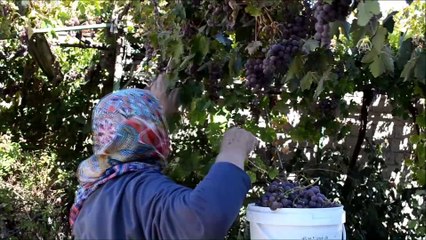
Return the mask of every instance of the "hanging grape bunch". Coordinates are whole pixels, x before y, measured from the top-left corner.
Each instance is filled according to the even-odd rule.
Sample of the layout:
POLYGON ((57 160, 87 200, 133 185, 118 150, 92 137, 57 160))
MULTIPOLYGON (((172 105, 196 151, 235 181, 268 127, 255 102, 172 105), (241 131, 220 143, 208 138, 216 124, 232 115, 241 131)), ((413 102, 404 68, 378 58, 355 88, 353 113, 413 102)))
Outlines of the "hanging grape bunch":
POLYGON ((257 206, 268 207, 272 210, 276 210, 279 208, 326 208, 337 207, 342 206, 338 203, 327 199, 325 195, 321 193, 318 186, 302 186, 296 182, 290 181, 284 181, 274 180, 267 188, 265 193, 256 204, 257 206))
POLYGON ((222 69, 220 65, 217 63, 213 62, 209 64, 209 77, 204 81, 204 85, 207 92, 208 97, 213 101, 215 102, 219 99, 219 95, 218 93, 220 89, 220 80, 222 77, 222 69))
POLYGON ((284 73, 287 71, 292 59, 296 54, 299 50, 301 46, 300 38, 294 36, 288 40, 286 40, 282 43, 273 45, 268 52, 267 56, 263 62, 263 71, 266 76, 273 75, 277 73, 284 73))
POLYGON ((282 30, 282 35, 283 39, 289 39, 292 37, 296 36, 302 38, 307 38, 311 33, 311 24, 306 16, 310 16, 308 15, 304 16, 299 16, 295 17, 293 21, 290 22, 283 25, 282 30))
POLYGON ((333 118, 336 116, 336 112, 338 108, 338 100, 336 99, 322 99, 319 103, 319 109, 323 118, 333 118))
POLYGON ((247 80, 246 82, 246 86, 256 90, 260 90, 262 88, 266 87, 271 83, 271 79, 270 76, 266 76, 264 73, 263 66, 263 60, 259 58, 254 58, 248 60, 245 65, 246 71, 246 76, 247 80))
POLYGON ((352 0, 335 0, 333 3, 333 5, 336 10, 336 20, 346 20, 346 19, 350 12, 350 5, 352 4, 352 0))
POLYGON ((315 5, 314 7, 315 11, 314 10, 314 15, 317 21, 315 25, 315 28, 316 32, 314 36, 315 40, 317 40, 321 42, 322 46, 329 46, 331 42, 331 38, 330 27, 329 23, 335 20, 336 16, 336 13, 332 5, 325 3, 321 0, 319 0, 315 5))
POLYGON ((330 27, 329 23, 333 22, 337 20, 345 20, 350 12, 350 5, 352 2, 352 0, 335 0, 332 4, 324 3, 323 0, 319 0, 314 6, 314 16, 316 20, 315 28, 316 32, 314 36, 315 39, 321 42, 322 46, 328 47, 331 42, 331 36, 330 27))
POLYGON ((208 4, 208 9, 207 16, 205 16, 209 19, 207 21, 207 25, 210 27, 220 26, 225 25, 229 15, 232 13, 232 10, 228 5, 226 0, 224 3, 213 3, 213 2, 208 4))

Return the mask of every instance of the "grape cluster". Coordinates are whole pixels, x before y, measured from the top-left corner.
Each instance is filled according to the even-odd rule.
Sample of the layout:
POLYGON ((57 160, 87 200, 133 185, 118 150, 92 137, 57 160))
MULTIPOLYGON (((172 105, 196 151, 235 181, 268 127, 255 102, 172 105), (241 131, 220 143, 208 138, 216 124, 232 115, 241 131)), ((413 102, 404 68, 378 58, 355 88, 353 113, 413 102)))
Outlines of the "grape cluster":
POLYGON ((296 53, 300 50, 301 46, 301 42, 299 37, 294 36, 288 40, 284 40, 284 42, 275 44, 271 46, 266 55, 266 58, 262 60, 258 58, 250 59, 245 63, 247 81, 245 86, 255 89, 267 89, 271 85, 274 74, 281 74, 287 71, 292 59, 296 53))
POLYGON ((323 0, 319 0, 314 6, 314 16, 316 20, 315 29, 316 32, 314 36, 315 39, 321 41, 323 46, 328 46, 331 42, 331 38, 330 27, 329 23, 338 20, 345 20, 348 15, 349 15, 350 11, 350 6, 353 0, 334 0, 332 4, 324 3, 323 0))
POLYGON ((298 52, 301 46, 300 39, 296 37, 293 37, 287 40, 280 44, 276 44, 272 46, 268 52, 266 57, 263 63, 263 70, 265 75, 272 75, 276 73, 283 73, 287 71, 290 64, 293 56, 298 52))
POLYGON ((335 0, 333 3, 334 8, 335 6, 336 15, 336 19, 339 20, 345 20, 348 15, 349 15, 350 11, 350 5, 352 4, 352 0, 335 0))
POLYGON ((223 4, 219 4, 209 3, 207 8, 208 8, 210 15, 209 13, 210 18, 207 21, 207 25, 210 27, 221 25, 228 19, 228 17, 232 12, 232 10, 226 2, 223 4))
POLYGON ((208 97, 213 101, 216 102, 219 98, 218 91, 219 93, 220 87, 220 82, 219 82, 222 77, 222 69, 220 65, 216 63, 211 63, 209 66, 209 75, 208 79, 206 79, 204 84, 207 92, 208 97))
POLYGON ((308 19, 304 16, 298 16, 294 18, 294 20, 283 25, 282 30, 282 35, 283 39, 289 39, 292 37, 296 36, 302 38, 307 38, 310 34, 311 30, 310 28, 311 24, 310 24, 308 19))
POLYGON ((258 89, 265 87, 270 84, 271 80, 271 78, 270 77, 265 75, 263 69, 263 60, 259 58, 254 58, 248 60, 245 65, 246 71, 246 76, 247 80, 246 85, 247 86, 251 88, 258 89))
POLYGON ((321 42, 323 46, 328 46, 331 42, 331 38, 330 27, 329 23, 335 21, 336 19, 336 12, 332 5, 325 3, 321 0, 320 0, 315 4, 314 9, 314 15, 317 21, 315 25, 315 28, 316 32, 314 36, 315 39, 321 42))
POLYGON ((326 196, 320 192, 319 186, 308 186, 304 187, 295 182, 291 181, 282 181, 274 180, 268 187, 266 192, 260 199, 256 204, 257 206, 268 207, 272 210, 275 210, 279 208, 323 208, 338 207, 341 205, 326 198, 326 196))
POLYGON ((336 115, 336 111, 338 107, 338 103, 337 99, 322 99, 319 103, 319 109, 323 118, 334 118, 336 115))

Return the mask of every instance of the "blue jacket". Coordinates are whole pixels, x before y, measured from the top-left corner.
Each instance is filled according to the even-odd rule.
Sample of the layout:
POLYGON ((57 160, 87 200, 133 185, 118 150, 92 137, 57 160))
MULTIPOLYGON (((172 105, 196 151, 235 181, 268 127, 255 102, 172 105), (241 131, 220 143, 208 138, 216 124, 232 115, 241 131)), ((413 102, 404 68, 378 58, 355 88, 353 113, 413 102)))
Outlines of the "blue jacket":
POLYGON ((130 173, 109 181, 90 196, 85 202, 75 223, 73 231, 76 239, 208 239, 223 239, 238 215, 244 199, 250 187, 250 179, 244 171, 230 163, 221 162, 213 165, 208 174, 193 190, 177 184, 157 170, 150 170, 140 173, 130 173))

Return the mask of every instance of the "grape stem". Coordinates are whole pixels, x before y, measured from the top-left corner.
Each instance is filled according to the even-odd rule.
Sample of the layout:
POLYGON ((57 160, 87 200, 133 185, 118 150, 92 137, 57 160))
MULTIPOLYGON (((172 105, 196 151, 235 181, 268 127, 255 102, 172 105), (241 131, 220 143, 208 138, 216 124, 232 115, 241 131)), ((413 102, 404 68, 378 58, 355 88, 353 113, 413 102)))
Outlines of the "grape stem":
POLYGON ((249 159, 248 160, 249 164, 250 163, 255 167, 262 172, 266 174, 268 174, 268 171, 267 171, 262 168, 258 166, 252 161, 249 159))
MULTIPOLYGON (((307 171, 322 171, 336 173, 340 174, 344 174, 347 175, 343 172, 341 172, 333 170, 321 168, 311 168, 307 169, 303 169, 299 171, 296 171, 296 173, 299 173, 307 171)), ((349 178, 356 179, 350 176, 345 176, 349 178)))

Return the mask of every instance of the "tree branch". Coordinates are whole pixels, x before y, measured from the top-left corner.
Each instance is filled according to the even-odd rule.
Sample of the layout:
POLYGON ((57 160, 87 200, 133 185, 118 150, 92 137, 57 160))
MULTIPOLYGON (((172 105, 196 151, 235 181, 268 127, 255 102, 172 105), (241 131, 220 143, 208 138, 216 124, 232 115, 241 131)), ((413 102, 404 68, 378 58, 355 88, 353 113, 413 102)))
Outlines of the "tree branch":
POLYGON ((368 119, 368 108, 371 104, 374 98, 374 91, 370 88, 366 88, 363 92, 362 104, 361 108, 360 119, 360 126, 357 141, 353 151, 351 159, 350 159, 347 171, 347 176, 342 190, 343 196, 346 200, 346 204, 350 203, 352 199, 352 194, 355 182, 354 179, 354 174, 356 171, 358 157, 360 153, 362 145, 364 141, 366 134, 368 119))
POLYGON ((72 47, 86 49, 91 48, 101 50, 108 50, 108 47, 102 45, 100 46, 91 45, 79 44, 64 43, 60 43, 59 45, 58 43, 58 46, 63 47, 72 47))

